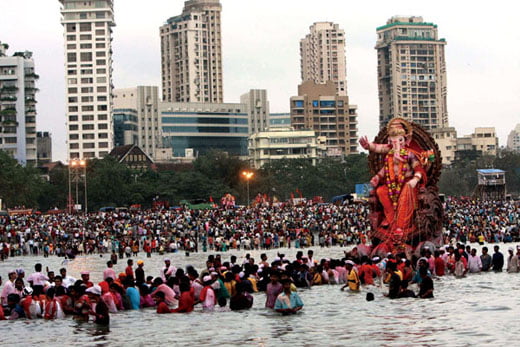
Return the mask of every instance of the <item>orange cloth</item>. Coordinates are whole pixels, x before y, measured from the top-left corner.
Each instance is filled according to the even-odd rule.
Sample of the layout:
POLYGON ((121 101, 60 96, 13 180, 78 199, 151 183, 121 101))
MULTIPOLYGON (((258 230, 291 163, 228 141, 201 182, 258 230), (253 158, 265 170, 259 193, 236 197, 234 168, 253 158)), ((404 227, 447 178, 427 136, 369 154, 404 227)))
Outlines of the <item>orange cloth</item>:
POLYGON ((415 228, 413 221, 413 217, 417 202, 417 193, 416 188, 411 188, 406 181, 399 196, 397 209, 395 211, 393 205, 388 193, 388 187, 384 185, 379 186, 376 191, 379 200, 383 206, 386 223, 390 226, 389 230, 391 234, 387 236, 392 237, 396 229, 400 228, 403 233, 403 238, 406 239, 406 236, 413 232, 415 228))

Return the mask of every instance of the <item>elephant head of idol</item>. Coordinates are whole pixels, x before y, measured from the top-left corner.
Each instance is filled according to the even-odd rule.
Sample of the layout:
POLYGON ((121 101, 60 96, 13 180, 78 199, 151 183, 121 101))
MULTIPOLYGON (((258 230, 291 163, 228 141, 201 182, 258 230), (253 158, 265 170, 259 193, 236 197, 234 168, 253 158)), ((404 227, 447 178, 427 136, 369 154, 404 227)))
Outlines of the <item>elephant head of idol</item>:
POLYGON ((399 161, 404 161, 405 159, 401 157, 401 149, 407 147, 411 141, 412 137, 412 128, 409 122, 402 118, 394 118, 390 120, 387 126, 388 140, 388 144, 391 146, 394 153, 394 158, 399 161))

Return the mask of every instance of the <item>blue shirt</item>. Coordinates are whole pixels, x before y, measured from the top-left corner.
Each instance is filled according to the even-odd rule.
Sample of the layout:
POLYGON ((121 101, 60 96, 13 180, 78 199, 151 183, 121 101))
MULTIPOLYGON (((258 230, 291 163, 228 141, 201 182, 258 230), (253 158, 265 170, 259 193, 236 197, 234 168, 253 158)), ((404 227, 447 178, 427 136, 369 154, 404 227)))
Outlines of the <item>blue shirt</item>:
POLYGON ((131 304, 131 308, 135 310, 138 310, 140 307, 140 297, 139 293, 137 289, 133 287, 129 287, 128 289, 127 287, 126 293, 129 298, 131 304))
POLYGON ((280 309, 284 309, 300 307, 303 307, 303 303, 299 296, 296 292, 291 292, 290 297, 290 307, 287 305, 287 301, 286 299, 287 295, 283 292, 277 297, 274 308, 275 310, 280 309))

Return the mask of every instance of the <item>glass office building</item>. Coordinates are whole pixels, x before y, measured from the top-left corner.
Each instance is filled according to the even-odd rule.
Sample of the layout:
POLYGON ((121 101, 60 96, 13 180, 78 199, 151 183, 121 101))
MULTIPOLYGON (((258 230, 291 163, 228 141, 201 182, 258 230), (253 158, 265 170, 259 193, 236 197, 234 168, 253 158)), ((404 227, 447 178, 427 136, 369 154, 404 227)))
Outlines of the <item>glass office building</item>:
POLYGON ((224 151, 232 155, 247 155, 248 131, 248 115, 244 104, 228 103, 211 104, 205 103, 160 103, 161 128, 164 147, 172 147, 175 157, 184 157, 200 155, 214 149, 224 151))

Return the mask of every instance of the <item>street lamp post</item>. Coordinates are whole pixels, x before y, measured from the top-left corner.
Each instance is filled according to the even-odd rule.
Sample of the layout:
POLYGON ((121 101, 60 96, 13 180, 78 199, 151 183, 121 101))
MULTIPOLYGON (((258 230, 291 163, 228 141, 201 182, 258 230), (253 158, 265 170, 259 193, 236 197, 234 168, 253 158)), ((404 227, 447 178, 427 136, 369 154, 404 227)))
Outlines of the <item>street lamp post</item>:
POLYGON ((87 164, 86 160, 80 160, 79 164, 83 169, 84 189, 84 212, 85 214, 88 212, 88 208, 87 189, 87 177, 86 172, 87 164))
POLYGON ((81 169, 83 169, 84 196, 84 209, 85 213, 88 211, 87 188, 86 169, 87 165, 86 160, 73 159, 69 163, 69 213, 73 212, 72 211, 72 206, 78 205, 79 199, 79 182, 81 179, 81 169), (75 183, 75 200, 73 205, 72 200, 71 183, 73 180, 75 183))
POLYGON ((250 202, 250 196, 249 183, 250 179, 254 176, 254 173, 251 171, 243 171, 242 174, 242 176, 244 176, 246 180, 247 188, 247 206, 249 206, 250 202))
POLYGON ((68 213, 71 214, 72 212, 73 205, 72 200, 71 178, 71 168, 72 162, 69 162, 68 169, 68 188, 67 207, 68 213))
POLYGON ((76 171, 78 163, 76 159, 74 159, 69 162, 69 213, 72 213, 73 210, 75 210, 77 203, 78 198, 77 175, 76 171), (76 190, 75 199, 72 198, 71 183, 73 180, 75 183, 76 190))

